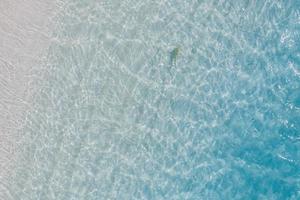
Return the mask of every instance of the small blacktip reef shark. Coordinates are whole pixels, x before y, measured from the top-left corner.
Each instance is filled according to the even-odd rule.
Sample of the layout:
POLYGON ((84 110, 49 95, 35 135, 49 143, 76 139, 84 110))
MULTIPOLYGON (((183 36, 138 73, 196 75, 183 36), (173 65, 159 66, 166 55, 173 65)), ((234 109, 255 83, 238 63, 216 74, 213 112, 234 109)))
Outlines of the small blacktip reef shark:
POLYGON ((180 48, 178 47, 174 48, 170 53, 170 62, 171 66, 176 66, 177 58, 179 54, 180 48))

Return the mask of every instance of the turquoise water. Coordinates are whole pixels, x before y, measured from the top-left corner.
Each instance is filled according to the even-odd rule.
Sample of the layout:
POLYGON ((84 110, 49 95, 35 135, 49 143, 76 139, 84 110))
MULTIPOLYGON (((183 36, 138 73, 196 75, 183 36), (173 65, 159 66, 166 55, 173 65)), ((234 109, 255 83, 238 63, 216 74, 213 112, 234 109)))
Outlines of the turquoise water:
POLYGON ((46 73, 39 81, 40 92, 36 95, 34 112, 28 113, 24 130, 23 155, 20 159, 16 176, 12 179, 11 192, 13 199, 187 199, 281 199, 300 199, 300 2, 296 0, 245 1, 171 0, 167 1, 155 0, 102 0, 64 0, 56 18, 52 43, 45 63, 46 73))

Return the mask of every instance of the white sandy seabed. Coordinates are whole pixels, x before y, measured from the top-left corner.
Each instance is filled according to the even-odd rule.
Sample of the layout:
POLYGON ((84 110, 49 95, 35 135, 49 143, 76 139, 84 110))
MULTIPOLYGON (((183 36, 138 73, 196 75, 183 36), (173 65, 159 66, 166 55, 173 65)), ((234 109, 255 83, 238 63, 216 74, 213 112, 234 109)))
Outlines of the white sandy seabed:
POLYGON ((19 149, 18 145, 21 141, 22 135, 21 129, 24 124, 26 114, 29 110, 34 108, 34 105, 31 103, 35 93, 38 91, 38 87, 34 84, 34 80, 39 78, 43 72, 43 60, 47 54, 47 50, 51 41, 51 24, 55 15, 55 11, 59 10, 54 0, 1 0, 0 3, 0 199, 12 199, 9 188, 8 181, 15 167, 19 149))

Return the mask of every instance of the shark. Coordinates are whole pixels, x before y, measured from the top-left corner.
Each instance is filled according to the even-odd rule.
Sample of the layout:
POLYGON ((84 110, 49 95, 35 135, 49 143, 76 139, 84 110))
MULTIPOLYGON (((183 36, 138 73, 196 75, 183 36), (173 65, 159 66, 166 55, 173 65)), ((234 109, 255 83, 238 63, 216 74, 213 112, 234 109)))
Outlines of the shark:
POLYGON ((175 65, 176 67, 177 58, 179 54, 180 48, 179 47, 175 47, 170 53, 170 63, 173 67, 175 65))

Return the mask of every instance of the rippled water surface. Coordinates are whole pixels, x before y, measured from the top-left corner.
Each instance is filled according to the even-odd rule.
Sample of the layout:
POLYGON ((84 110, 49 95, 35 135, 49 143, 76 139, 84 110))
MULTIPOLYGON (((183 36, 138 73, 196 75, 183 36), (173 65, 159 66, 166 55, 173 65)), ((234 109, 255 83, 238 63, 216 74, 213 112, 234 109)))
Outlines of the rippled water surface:
POLYGON ((52 42, 48 53, 45 78, 40 80, 41 90, 36 96, 34 111, 28 114, 24 135, 24 154, 13 185, 12 193, 16 199, 176 199, 269 199, 300 199, 300 2, 296 0, 235 1, 185 0, 64 0, 56 17, 52 42))

